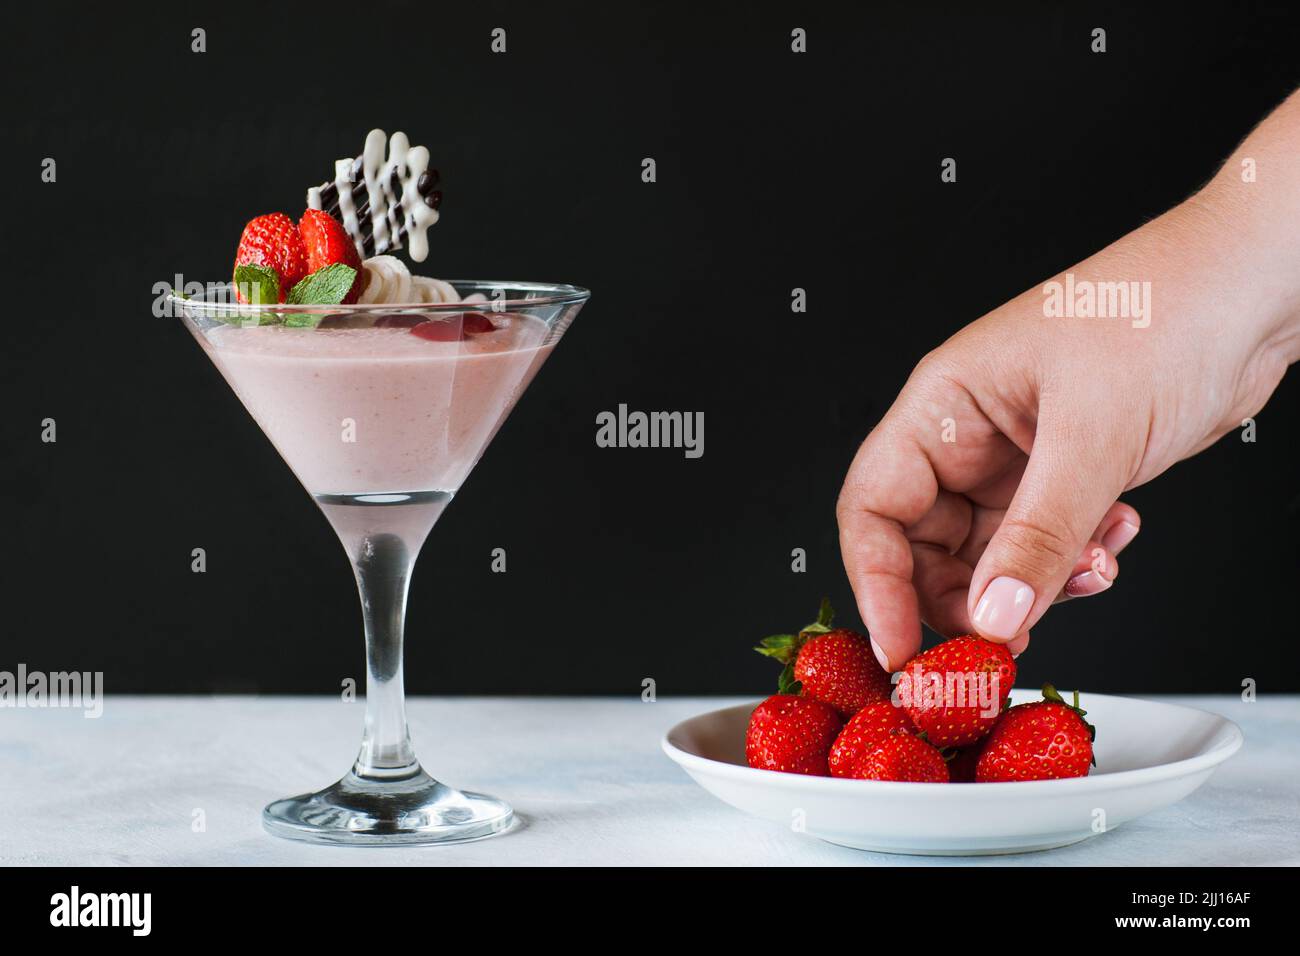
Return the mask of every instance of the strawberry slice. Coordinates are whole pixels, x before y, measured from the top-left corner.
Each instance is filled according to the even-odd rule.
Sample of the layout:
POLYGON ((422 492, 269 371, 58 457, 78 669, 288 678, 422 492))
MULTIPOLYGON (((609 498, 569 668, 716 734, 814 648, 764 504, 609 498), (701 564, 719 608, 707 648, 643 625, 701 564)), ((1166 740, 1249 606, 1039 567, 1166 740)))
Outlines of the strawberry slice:
POLYGON ((430 320, 421 323, 411 328, 412 334, 430 341, 458 341, 465 338, 460 321, 430 320))
POLYGON ((419 337, 432 341, 453 341, 462 340, 471 335, 495 331, 497 327, 487 315, 475 312, 468 312, 458 315, 454 315, 444 319, 424 321, 413 325, 411 332, 419 337))
POLYGON ((463 327, 466 334, 477 334, 495 331, 497 327, 488 316, 479 312, 466 312, 464 316, 463 327))
POLYGON ((383 314, 375 317, 373 325, 380 328, 411 328, 429 321, 428 316, 421 314, 409 314, 396 313, 392 314, 383 314))
MULTIPOLYGON (((244 228, 237 250, 234 268, 244 265, 255 265, 275 270, 279 280, 279 301, 284 302, 287 291, 308 274, 308 255, 300 233, 290 217, 279 212, 253 218, 244 228)), ((242 303, 247 301, 237 287, 235 292, 242 303)))
POLYGON ((351 289, 341 300, 342 305, 354 303, 361 292, 362 276, 361 260, 354 244, 340 223, 323 210, 308 209, 303 213, 298 228, 307 254, 307 270, 309 274, 336 263, 346 264, 358 272, 351 289))

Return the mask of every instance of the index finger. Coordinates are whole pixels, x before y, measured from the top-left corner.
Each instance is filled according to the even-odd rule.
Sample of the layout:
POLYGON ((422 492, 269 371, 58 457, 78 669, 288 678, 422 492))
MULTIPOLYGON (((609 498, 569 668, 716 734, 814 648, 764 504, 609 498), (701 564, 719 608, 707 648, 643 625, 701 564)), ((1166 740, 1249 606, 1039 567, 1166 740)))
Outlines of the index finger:
POLYGON ((862 444, 848 472, 836 506, 842 559, 861 614, 882 667, 892 672, 920 651, 921 627, 917 596, 913 583, 913 553, 904 529, 918 522, 933 506, 938 496, 938 482, 929 459, 917 441, 900 429, 892 413, 876 427, 862 444))

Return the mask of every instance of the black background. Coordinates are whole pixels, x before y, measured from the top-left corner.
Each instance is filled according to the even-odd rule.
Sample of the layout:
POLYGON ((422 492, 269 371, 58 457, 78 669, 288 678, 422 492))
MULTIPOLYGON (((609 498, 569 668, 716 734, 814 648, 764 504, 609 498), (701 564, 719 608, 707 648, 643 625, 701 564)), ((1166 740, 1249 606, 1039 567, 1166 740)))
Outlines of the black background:
MULTIPOLYGON (((108 691, 333 692, 362 669, 359 609, 345 556, 325 521, 179 322, 150 316, 154 282, 225 279, 243 222, 275 208, 297 217, 304 193, 378 126, 430 145, 447 193, 426 273, 569 281, 596 294, 429 539, 413 582, 408 626, 407 690, 418 693, 636 693, 650 676, 661 694, 767 691, 775 670, 748 649, 757 637, 808 621, 823 593, 857 624, 838 552, 833 504, 846 466, 919 357, 965 323, 1101 247, 1186 196, 1300 78, 1294 3, 1224 8, 889 6, 692 7, 365 3, 335 14, 322 7, 175 7, 165 13, 46 6, 13 19, 7 44, 6 257, 12 281, 2 345, 5 549, 0 668, 104 670, 108 691), (595 415, 618 406, 705 412, 705 454, 596 448, 595 415), (959 183, 940 183, 940 159, 958 158, 959 183), (790 53, 792 27, 808 29, 808 54, 790 53), (793 287, 808 289, 808 314, 789 312, 793 287), (508 30, 508 54, 490 53, 490 30, 508 30), (1107 28, 1108 53, 1088 51, 1094 26, 1107 28), (44 417, 58 420, 58 444, 39 441, 44 417), (207 549, 208 573, 190 573, 193 547, 207 549), (808 550, 808 573, 790 572, 793 547, 808 550), (207 53, 190 53, 191 28, 207 30, 207 53), (508 550, 508 573, 490 573, 494 547, 508 550), (58 160, 56 184, 39 181, 45 156, 58 160), (657 159, 658 183, 640 181, 645 156, 657 159)), ((1300 558, 1300 495, 1295 456, 1300 385, 1293 373, 1259 417, 1256 444, 1232 436, 1130 496, 1145 525, 1112 592, 1052 610, 1020 664, 1024 686, 1047 680, 1097 690, 1234 692, 1250 676, 1265 690, 1300 690, 1295 597, 1300 558)))

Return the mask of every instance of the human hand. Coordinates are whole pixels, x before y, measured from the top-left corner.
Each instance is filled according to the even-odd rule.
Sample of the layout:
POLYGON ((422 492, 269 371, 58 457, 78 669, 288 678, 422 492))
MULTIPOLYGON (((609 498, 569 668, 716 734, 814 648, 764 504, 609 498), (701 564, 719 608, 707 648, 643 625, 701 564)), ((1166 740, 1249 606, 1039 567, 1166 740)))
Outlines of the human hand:
POLYGON ((1207 446, 1257 412, 1300 352, 1300 268, 1294 255, 1300 198, 1300 104, 1297 93, 1248 139, 1208 187, 1181 205, 1067 271, 1076 290, 1105 283, 1137 283, 1126 314, 1109 317, 1047 317, 1045 287, 1035 287, 962 330, 920 362, 888 412, 863 443, 850 469, 837 504, 842 556, 881 665, 896 670, 919 650, 921 619, 942 634, 978 633, 1019 653, 1029 644, 1030 630, 1054 601, 1099 593, 1119 574, 1116 556, 1136 535, 1141 520, 1118 496, 1207 446), (1273 171, 1272 183, 1246 183, 1235 160, 1244 153, 1273 171))

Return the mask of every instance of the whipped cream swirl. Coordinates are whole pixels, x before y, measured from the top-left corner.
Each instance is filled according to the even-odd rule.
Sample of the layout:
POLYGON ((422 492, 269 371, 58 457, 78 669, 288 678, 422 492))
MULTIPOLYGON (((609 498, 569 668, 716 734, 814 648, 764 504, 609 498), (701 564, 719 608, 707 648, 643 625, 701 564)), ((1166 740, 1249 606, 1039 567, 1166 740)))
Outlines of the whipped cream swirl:
POLYGON ((364 283, 357 304, 379 303, 394 304, 453 303, 463 301, 454 287, 442 280, 423 276, 413 276, 401 260, 391 255, 381 255, 365 260, 362 264, 364 283))

